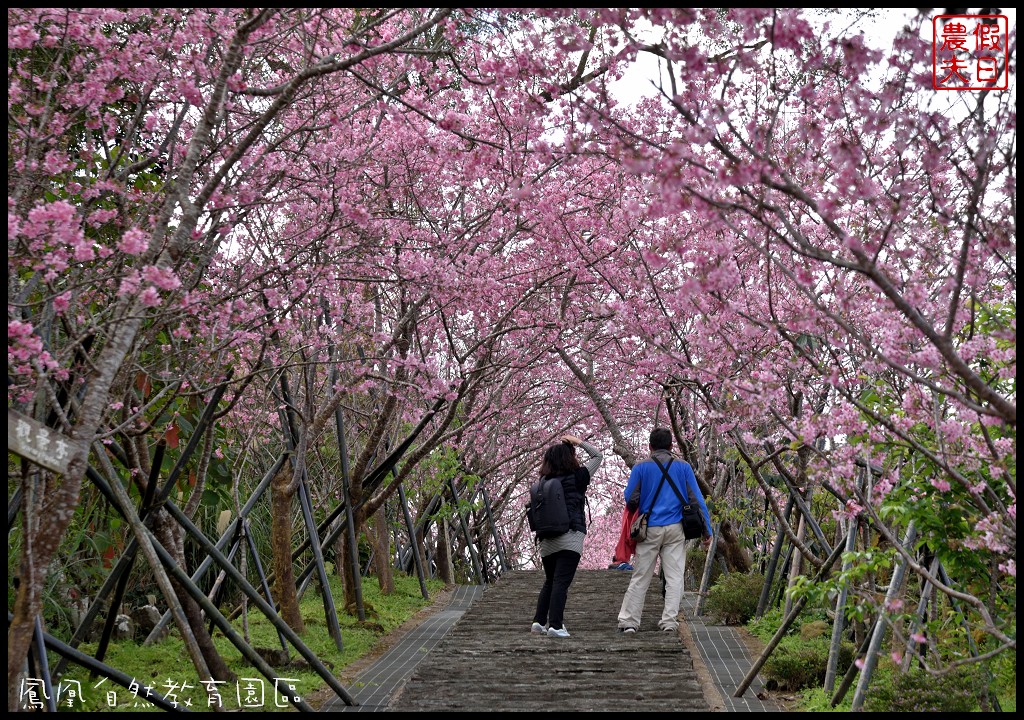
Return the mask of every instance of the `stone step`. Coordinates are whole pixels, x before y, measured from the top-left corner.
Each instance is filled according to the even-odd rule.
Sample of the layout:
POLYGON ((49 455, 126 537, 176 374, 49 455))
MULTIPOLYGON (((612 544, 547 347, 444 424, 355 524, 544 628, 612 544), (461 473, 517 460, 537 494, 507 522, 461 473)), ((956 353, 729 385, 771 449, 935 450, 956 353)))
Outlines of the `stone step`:
POLYGON ((528 632, 543 578, 539 571, 507 571, 476 600, 426 658, 422 660, 387 709, 392 712, 466 711, 481 712, 506 711, 694 711, 711 709, 689 653, 677 634, 658 631, 657 622, 662 612, 661 581, 655 577, 649 589, 640 632, 632 635, 617 632, 617 612, 632 573, 612 570, 580 570, 570 588, 564 622, 572 637, 555 639, 528 632))

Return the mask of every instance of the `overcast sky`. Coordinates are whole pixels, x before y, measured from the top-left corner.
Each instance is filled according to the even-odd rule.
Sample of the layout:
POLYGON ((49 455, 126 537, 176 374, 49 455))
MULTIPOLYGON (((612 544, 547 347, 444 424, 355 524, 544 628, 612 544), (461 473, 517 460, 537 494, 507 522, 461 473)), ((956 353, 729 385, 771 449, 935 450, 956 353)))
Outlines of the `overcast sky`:
MULTIPOLYGON (((863 32, 870 45, 886 52, 890 51, 897 32, 907 24, 918 12, 918 8, 824 9, 807 8, 807 17, 812 23, 821 24, 827 21, 831 26, 830 32, 837 35, 863 32)), ((627 71, 622 79, 611 85, 622 103, 632 104, 642 97, 657 95, 650 81, 658 78, 658 58, 648 53, 641 53, 631 70, 627 71)), ((1006 15, 1011 29, 1016 28, 1016 11, 1012 8, 999 9, 999 14, 1006 15)), ((932 37, 932 27, 929 21, 922 26, 922 37, 931 43, 932 37)), ((936 8, 929 11, 929 17, 945 13, 943 9, 936 8)), ((1010 85, 1015 93, 1015 76, 1011 76, 1010 85)), ((972 8, 969 12, 978 12, 972 8)))

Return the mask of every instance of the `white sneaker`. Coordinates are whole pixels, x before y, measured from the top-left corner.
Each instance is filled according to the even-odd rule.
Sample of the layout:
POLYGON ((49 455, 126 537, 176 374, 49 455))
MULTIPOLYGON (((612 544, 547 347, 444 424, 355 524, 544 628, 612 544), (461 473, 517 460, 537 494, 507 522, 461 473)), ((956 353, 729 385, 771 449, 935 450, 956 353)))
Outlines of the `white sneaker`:
POLYGON ((533 622, 531 628, 531 633, 536 634, 540 634, 544 635, 548 633, 548 627, 544 626, 537 622, 533 622))
POLYGON ((561 628, 548 628, 547 632, 546 634, 550 637, 555 637, 566 638, 571 636, 564 626, 561 628))

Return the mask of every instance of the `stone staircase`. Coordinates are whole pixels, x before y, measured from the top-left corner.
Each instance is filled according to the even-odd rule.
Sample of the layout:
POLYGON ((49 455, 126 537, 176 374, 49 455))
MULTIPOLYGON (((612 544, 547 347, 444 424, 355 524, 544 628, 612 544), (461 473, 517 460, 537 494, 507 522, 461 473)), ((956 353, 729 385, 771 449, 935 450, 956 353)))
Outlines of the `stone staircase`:
POLYGON ((657 630, 662 604, 660 581, 655 577, 649 590, 640 633, 623 635, 617 631, 616 616, 631 573, 608 570, 580 570, 570 590, 564 621, 571 638, 549 638, 528 632, 542 579, 540 571, 510 571, 484 590, 440 642, 421 661, 387 707, 390 712, 626 711, 643 712, 712 710, 690 656, 679 635, 657 630))

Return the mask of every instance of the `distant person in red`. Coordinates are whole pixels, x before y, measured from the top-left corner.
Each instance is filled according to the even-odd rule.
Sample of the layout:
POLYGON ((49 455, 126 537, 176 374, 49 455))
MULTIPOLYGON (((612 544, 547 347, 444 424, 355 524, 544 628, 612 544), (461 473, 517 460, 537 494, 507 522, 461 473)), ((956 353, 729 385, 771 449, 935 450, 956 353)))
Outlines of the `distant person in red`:
POLYGON ((608 569, 631 571, 634 569, 631 561, 636 549, 636 542, 630 538, 630 528, 639 511, 639 489, 631 497, 623 511, 619 539, 614 552, 612 562, 608 569))

